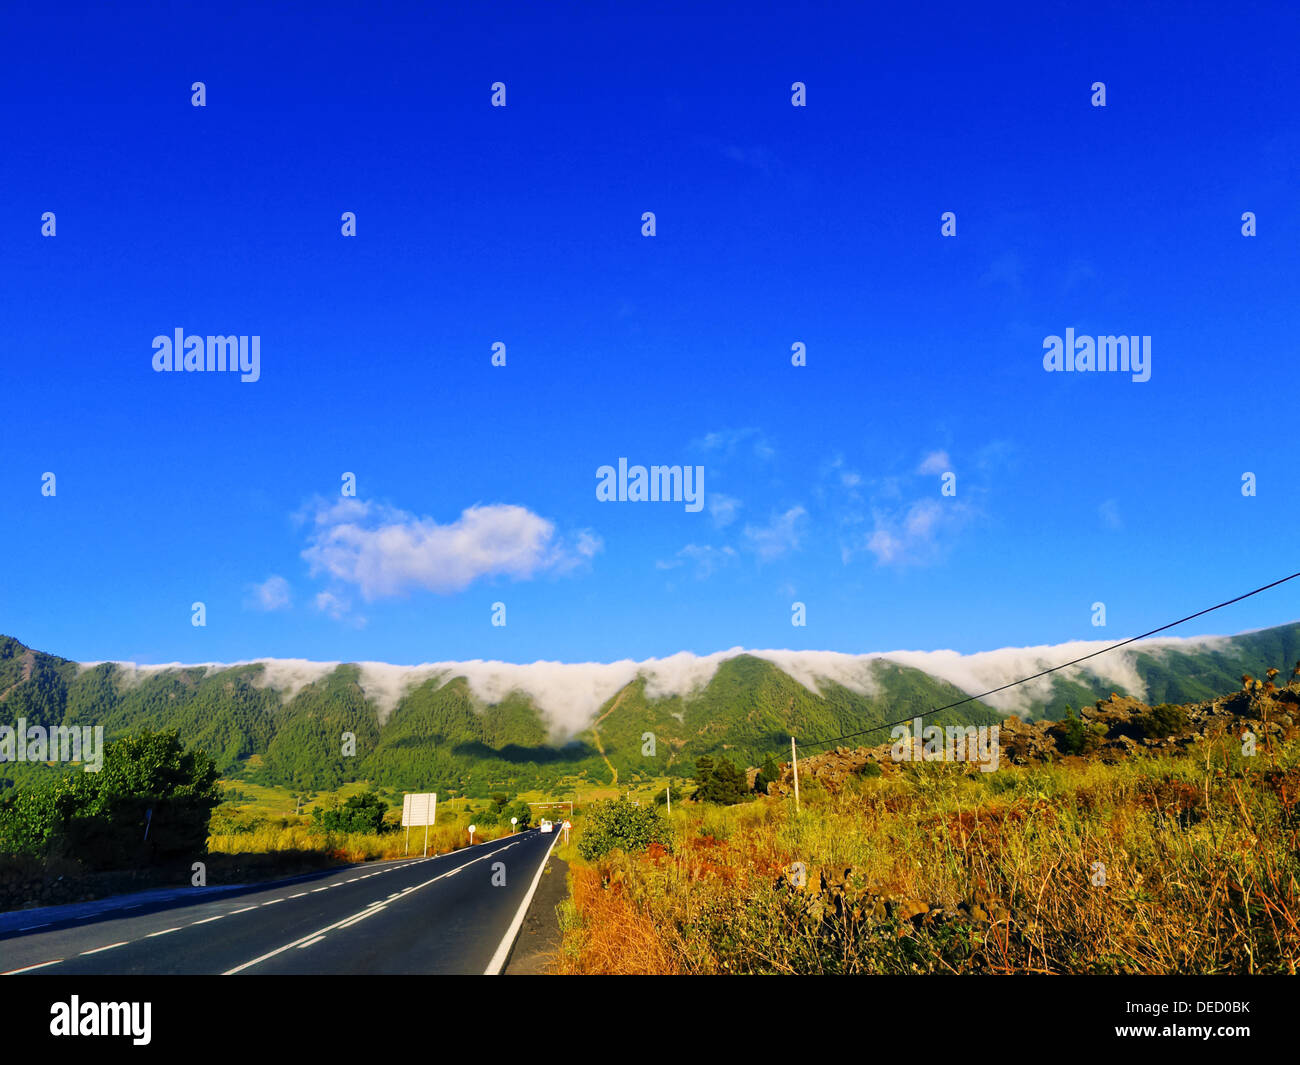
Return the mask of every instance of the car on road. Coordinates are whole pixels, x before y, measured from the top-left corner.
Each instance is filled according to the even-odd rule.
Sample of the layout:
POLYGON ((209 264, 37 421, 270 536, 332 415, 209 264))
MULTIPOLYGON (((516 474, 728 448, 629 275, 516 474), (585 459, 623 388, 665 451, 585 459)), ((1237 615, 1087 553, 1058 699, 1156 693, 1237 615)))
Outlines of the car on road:
POLYGON ((553 823, 549 820, 543 819, 540 823, 540 832, 547 833, 553 832, 553 823))

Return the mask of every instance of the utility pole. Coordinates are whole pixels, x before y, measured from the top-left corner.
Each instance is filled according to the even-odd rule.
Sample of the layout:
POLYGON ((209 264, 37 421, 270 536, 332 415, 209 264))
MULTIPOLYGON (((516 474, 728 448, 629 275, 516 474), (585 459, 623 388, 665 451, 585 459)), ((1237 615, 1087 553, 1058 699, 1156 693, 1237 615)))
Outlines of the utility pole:
POLYGON ((668 815, 671 815, 671 790, 670 785, 666 786, 667 806, 667 811, 668 815))
POLYGON ((794 791, 797 813, 800 807, 797 759, 795 737, 791 736, 792 766, 794 785, 794 791))

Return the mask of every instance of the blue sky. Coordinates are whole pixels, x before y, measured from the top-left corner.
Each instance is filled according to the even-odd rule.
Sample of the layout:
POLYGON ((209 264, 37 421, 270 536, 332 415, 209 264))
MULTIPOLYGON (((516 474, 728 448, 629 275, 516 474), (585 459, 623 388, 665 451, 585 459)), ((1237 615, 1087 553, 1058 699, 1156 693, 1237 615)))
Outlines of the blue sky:
MULTIPOLYGON (((409 662, 470 658, 604 660, 736 647, 980 649, 1132 635, 1296 570, 1296 451, 1290 417, 1300 240, 1297 8, 1278 3, 1227 15, 1193 4, 1150 10, 1040 3, 1000 15, 959 5, 902 13, 864 6, 741 5, 706 18, 666 5, 443 5, 378 4, 269 15, 259 3, 217 14, 183 5, 6 13, 0 35, 0 90, 6 105, 0 168, 0 306, 5 408, 0 430, 0 631, 65 657, 163 662, 278 657, 409 662), (260 336, 260 376, 153 372, 153 338, 175 331, 260 336), (596 470, 619 461, 703 466, 706 507, 596 500, 596 470), (1152 375, 1045 373, 1043 341, 1065 333, 1151 335, 1152 375), (940 236, 942 212, 956 212, 957 236, 940 236), (342 212, 356 212, 357 236, 340 235, 342 212), (356 473, 357 497, 340 496, 342 473, 356 473), (1258 236, 1242 236, 1242 212, 1256 212, 1258 236), (956 496, 940 496, 941 473, 956 473, 956 496), (192 82, 206 83, 206 107, 191 107, 192 82), (807 84, 807 107, 791 106, 793 82, 807 84), (1106 107, 1091 106, 1093 81, 1106 83, 1106 107), (1245 471, 1258 476, 1258 496, 1240 494, 1245 471), (806 604, 806 627, 791 626, 792 602, 806 604), (1107 604, 1107 627, 1090 624, 1095 601, 1107 604), (506 83, 506 107, 490 106, 495 81, 506 83), (791 366, 793 343, 807 345, 807 366, 791 366), (191 625, 192 602, 206 604, 206 626, 191 625)), ((1179 632, 1237 632, 1300 618, 1300 590, 1288 585, 1179 632)))

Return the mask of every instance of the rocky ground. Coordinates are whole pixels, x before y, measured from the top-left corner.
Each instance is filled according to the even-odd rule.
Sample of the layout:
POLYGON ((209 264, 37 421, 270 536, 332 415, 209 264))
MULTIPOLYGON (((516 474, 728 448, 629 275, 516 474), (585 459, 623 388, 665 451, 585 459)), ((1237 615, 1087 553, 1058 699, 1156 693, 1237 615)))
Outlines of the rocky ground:
MULTIPOLYGON (((1000 724, 1001 764, 1030 765, 1072 757, 1087 757, 1111 763, 1140 753, 1177 754, 1208 738, 1231 737, 1240 742, 1253 742, 1259 748, 1300 734, 1300 682, 1277 688, 1270 679, 1262 682, 1246 676, 1241 691, 1200 704, 1152 706, 1116 693, 1080 711, 1077 724, 1067 721, 1023 721, 1012 715, 1000 724)), ((801 787, 812 782, 832 792, 856 775, 898 772, 899 764, 892 758, 892 742, 873 747, 839 748, 798 759, 801 787)), ((769 794, 785 795, 793 793, 793 776, 788 762, 779 764, 779 778, 769 785, 769 794)), ((756 769, 748 770, 751 787, 756 769)))

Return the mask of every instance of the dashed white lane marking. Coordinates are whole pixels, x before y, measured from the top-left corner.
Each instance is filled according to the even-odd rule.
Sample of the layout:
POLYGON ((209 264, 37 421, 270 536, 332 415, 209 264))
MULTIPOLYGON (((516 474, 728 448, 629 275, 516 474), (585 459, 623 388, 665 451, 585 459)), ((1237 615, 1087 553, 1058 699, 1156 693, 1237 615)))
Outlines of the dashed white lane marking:
MULTIPOLYGON (((325 927, 233 968, 227 971, 222 975, 234 975, 279 955, 287 950, 299 947, 306 943, 323 938, 326 933, 335 929, 348 927, 387 908, 386 904, 373 904, 362 912, 325 927)), ((404 896, 446 877, 457 873, 468 866, 493 856, 500 850, 486 852, 482 857, 473 859, 455 869, 431 878, 421 884, 413 885, 399 894, 404 896)))
POLYGON ((130 941, 122 941, 117 943, 112 944, 86 951, 80 953, 83 956, 90 955, 116 948, 126 944, 130 941))
POLYGON ((382 904, 376 904, 359 914, 354 916, 338 926, 340 929, 344 928, 348 928, 373 915, 385 910, 386 906, 382 904))
MULTIPOLYGON (((430 880, 424 884, 411 886, 399 892, 392 893, 384 900, 378 900, 370 904, 365 911, 333 927, 346 928, 385 908, 385 904, 394 898, 401 897, 434 881, 430 880)), ((233 911, 229 914, 220 914, 193 922, 191 926, 204 924, 259 908, 258 904, 233 911)), ((50 961, 0 973, 0 975, 15 975, 61 963, 62 959, 55 959, 50 961)), ((351 883, 366 879, 384 872, 400 870, 430 859, 424 858, 404 865, 376 871, 372 873, 346 881, 351 883)), ((91 955, 126 945, 132 941, 123 941, 82 952, 82 956, 91 955)), ((309 892, 301 892, 287 897, 292 899, 344 885, 340 882, 320 887, 309 892)), ((147 934, 144 938, 152 938, 179 931, 182 926, 170 928, 147 934)), ((40 924, 21 927, 18 931, 28 931, 51 926, 52 921, 40 924)), ((325 938, 324 934, 299 945, 298 950, 313 944, 325 938)), ((143 904, 133 904, 118 908, 122 910, 132 910, 141 908, 143 904)), ((271 905, 286 900, 286 897, 263 902, 261 906, 271 905)), ((87 920, 100 915, 92 913, 75 918, 77 920, 87 920)), ((440 879, 444 876, 455 875, 463 866, 432 879, 440 879)), ((501 850, 509 849, 511 844, 501 850)))
MULTIPOLYGON (((389 895, 387 899, 374 901, 362 912, 324 930, 328 931, 333 928, 347 928, 385 909, 387 902, 405 895, 440 879, 460 872, 466 866, 460 866, 422 884, 412 886, 389 895)), ((227 975, 237 972, 294 946, 302 949, 324 940, 325 934, 319 934, 305 942, 289 945, 230 971, 227 975)), ((0 975, 14 975, 61 963, 62 959, 54 960, 0 973, 0 975)), ((225 916, 243 913, 259 908, 255 905, 193 922, 191 926, 208 923, 221 919, 225 916)), ((382 870, 346 881, 352 883, 386 872, 408 867, 430 859, 421 859, 406 865, 382 870)), ((82 952, 81 956, 92 955, 125 945, 132 941, 123 941, 82 952)), ((180 930, 180 926, 147 934, 144 938, 152 938, 180 930)), ((24 931, 47 927, 50 922, 18 929, 24 931)), ((337 883, 314 889, 311 893, 344 885, 337 883)), ((263 906, 285 901, 286 896, 259 904, 263 906)), ((125 910, 141 908, 142 903, 119 908, 125 910)), ((87 920, 99 914, 87 914, 75 920, 87 920)), ((286 898, 297 898, 304 896, 310 892, 301 892, 286 898)), ((512 843, 501 849, 498 853, 516 845, 512 843)), ((474 864, 482 859, 476 859, 465 864, 474 864)))
POLYGON ((46 962, 28 966, 5 972, 0 975, 15 975, 46 967, 54 964, 58 964, 64 959, 56 959, 46 962))

